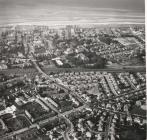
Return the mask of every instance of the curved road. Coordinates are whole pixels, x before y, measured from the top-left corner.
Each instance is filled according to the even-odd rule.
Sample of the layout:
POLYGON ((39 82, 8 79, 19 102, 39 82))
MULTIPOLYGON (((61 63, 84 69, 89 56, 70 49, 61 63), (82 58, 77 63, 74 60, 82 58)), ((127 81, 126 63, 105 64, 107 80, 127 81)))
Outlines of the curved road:
MULTIPOLYGON (((70 140, 69 135, 69 134, 73 129, 73 125, 69 119, 64 116, 66 115, 62 115, 55 107, 50 104, 50 107, 57 113, 59 113, 57 114, 65 119, 68 126, 66 130, 63 134, 64 140, 70 140)), ((34 58, 33 59, 33 54, 31 58, 30 56, 30 59, 33 64, 39 73, 46 77, 50 80, 56 82, 56 80, 55 79, 51 79, 45 72, 43 72, 37 64, 34 58)), ((57 84, 60 86, 58 82, 57 84)))

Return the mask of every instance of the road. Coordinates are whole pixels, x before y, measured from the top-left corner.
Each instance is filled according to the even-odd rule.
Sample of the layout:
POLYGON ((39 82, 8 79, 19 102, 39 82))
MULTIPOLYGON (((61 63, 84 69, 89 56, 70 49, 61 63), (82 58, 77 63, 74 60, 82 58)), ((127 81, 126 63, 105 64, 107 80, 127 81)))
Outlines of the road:
POLYGON ((106 79, 111 90, 116 97, 118 94, 114 88, 113 84, 110 82, 109 77, 108 75, 104 75, 106 79))
MULTIPOLYGON (((3 136, 0 136, 0 140, 5 140, 5 139, 16 135, 30 130, 31 129, 39 127, 38 126, 39 124, 40 127, 45 125, 46 124, 50 121, 52 121, 60 117, 65 118, 67 123, 70 127, 68 128, 67 129, 66 133, 68 133, 71 131, 72 133, 73 126, 69 119, 64 116, 68 115, 73 112, 71 109, 70 111, 69 111, 62 113, 61 113, 56 116, 43 120, 37 123, 35 123, 31 125, 28 127, 15 131, 14 131, 3 136)), ((84 108, 85 108, 85 106, 81 106, 81 107, 75 109, 74 108, 74 112, 79 111, 84 108)), ((67 135, 69 134, 65 134, 67 135)))
MULTIPOLYGON (((97 106, 97 109, 104 110, 107 112, 115 113, 116 114, 127 115, 127 113, 124 113, 119 111, 115 111, 110 109, 104 108, 97 106)), ((143 119, 147 117, 145 116, 143 116, 135 114, 130 114, 131 116, 143 118, 143 119)))
POLYGON ((128 76, 125 76, 129 83, 132 87, 133 89, 137 89, 128 76))
POLYGON ((108 120, 108 124, 106 128, 106 132, 104 140, 108 140, 109 132, 109 131, 111 124, 113 116, 111 113, 108 120))
MULTIPOLYGON (((65 140, 69 140, 69 130, 70 132, 73 128, 73 126, 69 119, 65 117, 69 113, 73 112, 73 110, 69 110, 71 111, 64 113, 64 115, 58 112, 58 115, 64 117, 64 118, 69 125, 69 126, 65 132, 64 135, 63 134, 65 140)), ((105 69, 93 70, 96 71, 106 71, 111 72, 109 71, 113 72, 111 71, 115 72, 114 71, 116 72, 129 71, 131 70, 132 71, 136 71, 137 70, 138 72, 138 69, 134 69, 130 68, 132 69, 126 68, 128 69, 116 69, 118 70, 114 69, 105 69)), ((117 97, 115 98, 121 97, 121 96, 117 94, 117 93, 113 87, 114 86, 110 83, 109 79, 110 78, 106 76, 106 78, 110 87, 113 92, 117 97)), ((34 64, 37 70, 44 75, 48 77, 48 75, 39 68, 35 61, 32 62, 36 64, 34 64)), ((105 108, 102 108, 110 112, 122 114, 125 114, 117 111, 115 111, 109 110, 105 108)), ((76 70, 77 71, 89 71, 89 69, 72 69, 72 71, 76 70)), ((59 83, 55 83, 62 88, 62 87, 66 88, 68 92, 69 91, 71 90, 66 87, 63 86, 65 85, 60 85, 59 83)), ((106 131, 109 131, 110 124, 112 119, 112 116, 110 116, 109 124, 107 129, 109 129, 106 131)), ((78 97, 78 100, 79 98, 82 102, 83 104, 84 102, 79 95, 76 95, 78 97)), ((105 138, 108 139, 108 133, 107 133, 105 138)), ((140 71, 144 70, 144 68, 139 70, 142 70, 140 71)), ((123 96, 127 95, 125 94, 121 95, 123 96)), ((72 90, 70 93, 72 94, 72 90)), ((65 71, 67 70, 65 69, 64 69, 65 71)), ((69 72, 71 69, 69 70, 68 68, 69 72)), ((73 94, 74 96, 75 96, 75 94, 73 94)), ((129 92, 128 94, 130 94, 129 92)), ((84 107, 86 107, 85 105, 84 107)), ((91 69, 90 70, 91 72, 91 69)))
POLYGON ((130 92, 125 93, 120 95, 114 96, 116 97, 111 97, 107 99, 105 99, 101 102, 105 101, 104 102, 111 100, 114 100, 118 98, 128 96, 126 95, 134 94, 136 92, 142 91, 146 89, 144 87, 143 89, 135 90, 134 90, 130 92))
MULTIPOLYGON (((5 135, 6 136, 1 136, 0 139, 2 139, 16 135, 22 133, 26 131, 29 131, 30 129, 37 128, 38 125, 41 126, 57 118, 61 117, 65 119, 68 126, 67 129, 64 134, 64 138, 65 140, 69 140, 69 131, 70 133, 73 129, 73 125, 70 120, 65 116, 67 116, 71 113, 73 112, 80 111, 82 109, 87 107, 87 105, 85 104, 82 106, 78 108, 62 113, 59 112, 51 103, 48 107, 49 107, 54 110, 54 111, 58 113, 58 115, 41 121, 38 123, 33 124, 29 127, 21 129, 5 135)), ((111 72, 134 71, 134 72, 137 71, 145 72, 145 69, 143 68, 139 70, 137 69, 132 68, 122 69, 93 69, 75 69, 77 68, 71 69, 64 69, 55 68, 51 69, 47 69, 48 72, 54 71, 53 72, 57 71, 61 72, 62 71, 66 72, 67 71, 72 72, 76 71, 80 72, 87 71, 98 71, 102 72, 104 71, 111 72)), ((65 85, 60 85, 56 80, 51 78, 44 72, 43 72, 37 64, 34 58, 30 58, 30 59, 34 65, 36 70, 41 74, 50 80, 55 82, 56 84, 62 88, 67 88, 67 90, 69 90, 71 95, 77 96, 78 99, 81 100, 81 97, 79 95, 75 95, 71 90, 66 87, 63 86, 65 85)), ((114 112, 114 111, 106 109, 107 108, 99 108, 105 110, 112 112, 114 112)), ((122 97, 120 96, 124 96, 127 94, 122 94, 124 95, 119 95, 116 97, 114 98, 122 97)), ((1 73, 8 71, 11 72, 11 70, 3 70, 5 71, 1 71, 1 73)), ((120 113, 121 115, 121 112, 115 111, 115 113, 120 113)), ((25 72, 23 69, 23 76, 25 72)), ((15 70, 13 71, 16 73, 18 73, 15 70)), ((21 73, 21 70, 18 72, 21 73)), ((83 101, 82 101, 83 103, 85 102, 83 101)), ((129 94, 131 93, 126 93, 129 94)), ((28 74, 27 72, 26 74, 28 74)), ((136 92, 135 90, 134 92, 136 92)), ((108 100, 110 100, 109 98, 108 100)))
POLYGON ((25 76, 20 76, 22 77, 17 77, 6 81, 4 82, 0 82, 0 86, 6 85, 6 84, 15 82, 16 81, 21 81, 25 79, 25 76))
MULTIPOLYGON (((127 69, 127 67, 124 69, 112 69, 108 68, 104 69, 92 69, 76 68, 43 68, 43 72, 44 71, 49 74, 49 73, 54 72, 77 72, 92 71, 96 71, 94 72, 98 71, 103 72, 103 71, 110 72, 129 72, 127 71, 136 72, 145 72, 146 70, 145 66, 143 67, 138 67, 140 68, 133 66, 135 67, 131 66, 133 67, 128 67, 127 69)), ((29 75, 33 75, 34 73, 34 75, 38 73, 35 69, 35 68, 22 69, 16 68, 17 69, 13 69, 1 70, 0 73, 8 75, 6 74, 15 74, 22 75, 22 76, 26 74, 29 75)))

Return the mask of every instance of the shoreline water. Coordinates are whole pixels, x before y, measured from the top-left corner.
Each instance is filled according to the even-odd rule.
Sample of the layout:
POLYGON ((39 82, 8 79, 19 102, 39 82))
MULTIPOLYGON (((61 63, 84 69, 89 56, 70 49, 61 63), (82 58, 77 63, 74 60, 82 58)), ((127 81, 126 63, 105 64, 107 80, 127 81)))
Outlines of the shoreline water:
POLYGON ((47 23, 32 22, 23 22, 25 23, 20 23, 4 24, 0 25, 0 28, 2 28, 10 26, 44 26, 53 27, 57 27, 57 28, 62 26, 63 27, 68 26, 66 25, 77 26, 87 27, 90 26, 110 26, 114 27, 117 26, 115 27, 119 26, 134 25, 145 25, 145 23, 141 23, 127 22, 121 23, 123 22, 115 22, 99 23, 87 23, 89 22, 85 23, 77 23, 79 22, 75 23, 69 23, 71 22, 67 23, 62 23, 58 24, 54 23, 50 24, 52 23, 49 23, 45 22, 47 23))

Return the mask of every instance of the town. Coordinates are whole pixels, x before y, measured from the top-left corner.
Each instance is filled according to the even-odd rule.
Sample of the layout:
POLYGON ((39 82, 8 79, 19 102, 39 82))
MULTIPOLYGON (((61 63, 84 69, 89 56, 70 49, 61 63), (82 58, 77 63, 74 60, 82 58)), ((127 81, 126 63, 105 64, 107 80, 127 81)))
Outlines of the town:
POLYGON ((53 26, 21 25, 0 27, 0 140, 89 140, 146 140, 146 85, 145 56, 145 29, 144 25, 139 25, 131 24, 129 25, 99 25, 79 26, 81 25, 53 26))

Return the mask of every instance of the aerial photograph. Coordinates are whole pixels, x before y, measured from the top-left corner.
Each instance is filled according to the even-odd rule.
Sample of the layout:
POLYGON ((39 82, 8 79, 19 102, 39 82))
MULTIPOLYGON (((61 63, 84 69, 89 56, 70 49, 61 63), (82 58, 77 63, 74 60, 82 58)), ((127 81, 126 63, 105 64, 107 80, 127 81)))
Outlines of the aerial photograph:
POLYGON ((146 133, 147 120, 146 115, 147 110, 146 105, 146 59, 145 36, 145 0, 0 0, 0 140, 147 140, 146 133))

